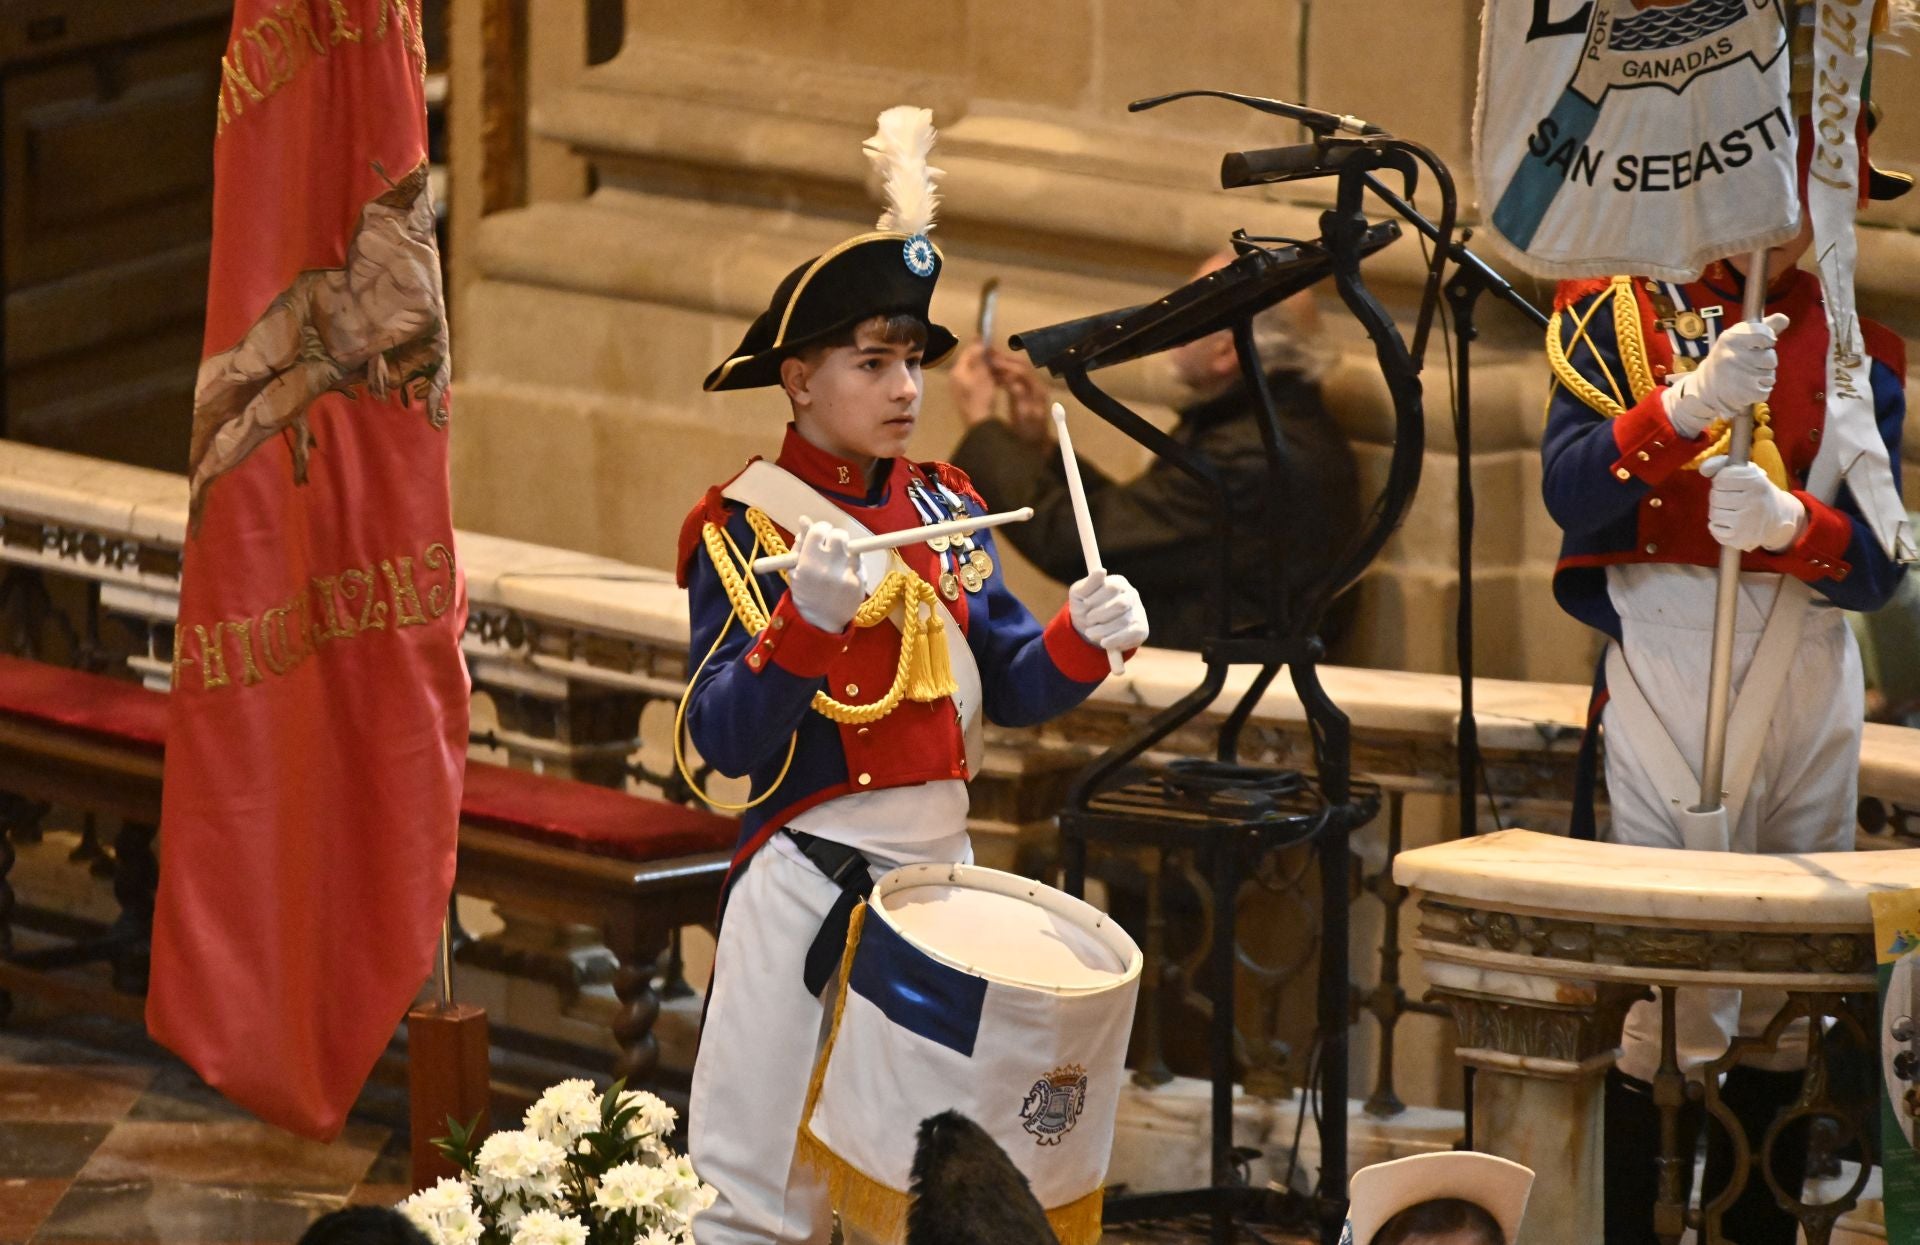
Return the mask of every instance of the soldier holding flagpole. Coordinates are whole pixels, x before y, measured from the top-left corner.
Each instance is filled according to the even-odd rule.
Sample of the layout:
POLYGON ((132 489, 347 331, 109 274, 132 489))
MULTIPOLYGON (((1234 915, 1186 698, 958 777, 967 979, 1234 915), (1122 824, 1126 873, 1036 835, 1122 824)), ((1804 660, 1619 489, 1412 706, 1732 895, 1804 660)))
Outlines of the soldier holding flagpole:
MULTIPOLYGON (((1852 312, 1852 226, 1856 203, 1903 193, 1911 183, 1864 164, 1862 89, 1871 30, 1887 26, 1889 6, 1865 0, 1750 5, 1709 0, 1597 0, 1574 22, 1544 25, 1497 1, 1489 8, 1477 152, 1496 244, 1533 272, 1563 278, 1546 344, 1554 376, 1542 453, 1544 499, 1565 534, 1554 587, 1562 607, 1608 636, 1593 712, 1604 735, 1613 842, 1786 853, 1850 847, 1863 708, 1859 656, 1841 610, 1872 610, 1889 599, 1913 553, 1896 479, 1906 366, 1900 338, 1852 312), (1525 71, 1491 76, 1502 42, 1521 53, 1525 71), (1795 266, 1812 250, 1820 276, 1795 266)), ((1651 1086, 1662 1058, 1659 1004, 1634 1008, 1606 1091, 1606 1241, 1636 1245, 1655 1240, 1663 1136, 1651 1086)), ((1795 1193, 1805 1175, 1805 1125, 1763 1142, 1779 1111, 1799 1095, 1808 1042, 1804 1024, 1728 1071, 1720 1093, 1781 1188, 1795 1193)), ((1689 1073, 1722 1056, 1734 1034, 1759 1034, 1785 1000, 1778 992, 1680 991, 1675 998, 1679 1063, 1689 1073)), ((1789 1245, 1798 1228, 1757 1168, 1714 1227, 1742 1245, 1789 1245)), ((1707 1199, 1733 1178, 1733 1146, 1718 1127, 1708 1131, 1707 1199)), ((1680 1111, 1678 1193, 1685 1200, 1702 1119, 1696 1105, 1680 1111)), ((1575 827, 1591 835, 1596 732, 1589 732, 1575 827)))

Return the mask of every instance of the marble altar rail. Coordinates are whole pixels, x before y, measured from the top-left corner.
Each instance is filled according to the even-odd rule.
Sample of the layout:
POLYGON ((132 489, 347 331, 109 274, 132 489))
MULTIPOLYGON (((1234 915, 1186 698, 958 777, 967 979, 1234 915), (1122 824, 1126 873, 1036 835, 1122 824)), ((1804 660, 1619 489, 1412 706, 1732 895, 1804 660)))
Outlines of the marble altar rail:
MULTIPOLYGON (((1920 850, 1767 856, 1666 850, 1577 841, 1528 831, 1504 831, 1408 851, 1397 857, 1393 877, 1416 895, 1422 919, 1414 946, 1437 995, 1456 1015, 1460 1060, 1477 1070, 1474 1086, 1475 1148, 1525 1162, 1539 1173, 1517 1245, 1602 1239, 1601 1078, 1614 1061, 1626 1008, 1651 990, 1669 1008, 1675 988, 1712 986, 1784 990, 1787 1002, 1763 1036, 1741 1040, 1690 1088, 1675 1060, 1674 1031, 1669 1025, 1653 1098, 1671 1118, 1688 1098, 1701 1102, 1714 1128, 1739 1126, 1720 1099, 1718 1075, 1742 1056, 1771 1047, 1792 1017, 1808 1016, 1828 1034, 1809 1049, 1807 1082, 1791 1114, 1833 1121, 1843 1143, 1873 1123, 1873 1101, 1844 1100, 1837 1078, 1827 1075, 1828 1048, 1838 1042, 1866 1048, 1877 1068, 1880 1036, 1875 1014, 1875 949, 1870 893, 1920 888, 1920 850)), ((1760 1170, 1747 1170, 1748 1148, 1736 1143, 1734 1184, 1704 1206, 1689 1210, 1676 1182, 1654 1208, 1661 1241, 1677 1242, 1688 1227, 1717 1243, 1719 1215, 1760 1170)), ((1804 1202, 1797 1212, 1809 1243, 1824 1245, 1867 1184, 1865 1168, 1835 1199, 1804 1202)))

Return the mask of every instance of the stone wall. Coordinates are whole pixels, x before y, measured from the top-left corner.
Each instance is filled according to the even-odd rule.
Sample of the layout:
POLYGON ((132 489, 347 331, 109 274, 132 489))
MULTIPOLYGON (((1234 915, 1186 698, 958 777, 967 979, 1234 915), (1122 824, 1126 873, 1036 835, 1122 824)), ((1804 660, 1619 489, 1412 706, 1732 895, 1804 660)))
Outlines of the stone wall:
MULTIPOLYGON (((1295 127, 1221 102, 1197 101, 1130 116, 1123 105, 1137 96, 1203 84, 1300 99, 1359 114, 1431 146, 1452 166, 1468 208, 1475 202, 1468 156, 1479 6, 1466 0, 1414 6, 1389 0, 1267 0, 968 0, 864 8, 817 0, 666 5, 627 0, 625 43, 613 61, 584 70, 584 24, 566 3, 538 7, 531 35, 529 205, 480 219, 468 164, 475 122, 476 6, 456 6, 454 246, 460 413, 455 434, 457 519, 463 526, 660 565, 669 561, 679 520, 700 489, 776 443, 785 412, 776 392, 704 395, 698 385, 791 265, 869 223, 876 210, 858 147, 881 107, 908 100, 932 106, 943 132, 937 162, 947 170, 940 240, 950 262, 934 309, 949 325, 970 325, 980 282, 1002 279, 1001 325, 1011 331, 1140 300, 1172 286, 1232 229, 1313 235, 1317 187, 1227 193, 1212 189, 1222 151, 1292 141, 1295 127)), ((1486 305, 1474 376, 1478 663, 1488 675, 1579 680, 1591 669, 1593 637, 1554 608, 1547 588, 1558 535, 1538 501, 1537 439, 1544 388, 1534 333, 1507 310, 1486 305)), ((1349 662, 1427 671, 1452 667, 1455 461, 1443 341, 1430 352, 1427 471, 1413 512, 1365 583, 1349 662)), ((1335 324, 1347 353, 1329 388, 1372 484, 1385 466, 1391 413, 1356 330, 1335 324)), ((1863 244, 1864 305, 1908 330, 1920 322, 1908 275, 1920 266, 1920 244, 1904 231, 1873 229, 1863 244)), ((1421 259, 1406 239, 1372 262, 1368 275, 1399 314, 1411 312, 1421 259)), ((916 452, 940 457, 959 435, 941 377, 932 374, 916 452)), ((1102 464, 1126 471, 1142 453, 1086 416, 1077 439, 1102 464)), ((1163 418, 1174 390, 1152 367, 1134 367, 1115 389, 1163 418)), ((1878 89, 1896 119, 1920 82, 1908 59, 1884 58, 1878 89)), ((1920 154, 1920 133, 1895 123, 1880 132, 1882 157, 1920 154)), ((1038 606, 1058 599, 1060 589, 1017 565, 1012 580, 1038 606)), ((1889 226, 1920 223, 1918 202, 1868 217, 1889 226)))

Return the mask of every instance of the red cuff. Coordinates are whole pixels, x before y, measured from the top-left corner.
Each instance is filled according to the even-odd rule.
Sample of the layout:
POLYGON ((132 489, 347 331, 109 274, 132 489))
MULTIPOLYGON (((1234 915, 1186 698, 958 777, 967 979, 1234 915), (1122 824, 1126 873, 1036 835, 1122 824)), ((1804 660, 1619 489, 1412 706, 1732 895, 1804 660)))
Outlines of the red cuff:
POLYGON ((1844 557, 1853 537, 1853 522, 1846 514, 1818 500, 1806 492, 1795 490, 1792 494, 1806 509, 1807 523, 1805 530, 1795 543, 1775 556, 1782 569, 1807 582, 1823 579, 1843 580, 1852 569, 1844 557))
POLYGON ((1073 627, 1068 608, 1064 605, 1044 629, 1043 640, 1048 654, 1058 669, 1075 682, 1096 683, 1105 679, 1110 673, 1106 650, 1086 640, 1073 627))
POLYGON ((810 624, 798 613, 790 592, 782 597, 757 641, 744 657, 747 666, 757 673, 770 666, 776 666, 786 673, 805 678, 818 678, 826 674, 832 661, 846 651, 852 636, 852 623, 842 632, 827 632, 810 624))
POLYGON ((1610 467, 1614 477, 1621 482, 1636 478, 1652 486, 1659 486, 1699 454, 1707 445, 1704 437, 1684 438, 1674 429, 1666 413, 1660 389, 1656 389, 1644 399, 1612 420, 1612 433, 1622 456, 1610 467))

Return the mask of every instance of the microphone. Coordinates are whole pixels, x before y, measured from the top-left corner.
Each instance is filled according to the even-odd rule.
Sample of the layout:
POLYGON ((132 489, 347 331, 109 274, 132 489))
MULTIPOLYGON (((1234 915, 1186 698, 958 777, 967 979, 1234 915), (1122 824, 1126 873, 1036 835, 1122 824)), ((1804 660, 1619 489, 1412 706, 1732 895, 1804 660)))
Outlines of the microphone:
POLYGON ((1386 136, 1388 131, 1355 116, 1335 113, 1283 101, 1218 90, 1195 89, 1132 101, 1127 107, 1130 112, 1144 111, 1178 99, 1197 97, 1213 97, 1237 102, 1263 112, 1297 121, 1322 136, 1340 132, 1366 137, 1386 136))
POLYGON ((1317 142, 1285 147, 1228 153, 1222 157, 1220 176, 1222 189, 1230 189, 1252 185, 1267 184, 1323 175, 1337 166, 1337 158, 1317 142))

